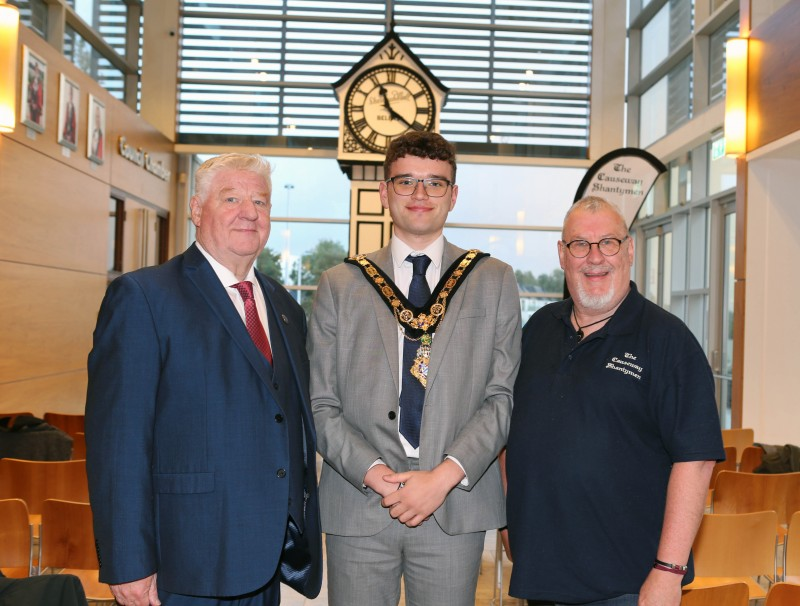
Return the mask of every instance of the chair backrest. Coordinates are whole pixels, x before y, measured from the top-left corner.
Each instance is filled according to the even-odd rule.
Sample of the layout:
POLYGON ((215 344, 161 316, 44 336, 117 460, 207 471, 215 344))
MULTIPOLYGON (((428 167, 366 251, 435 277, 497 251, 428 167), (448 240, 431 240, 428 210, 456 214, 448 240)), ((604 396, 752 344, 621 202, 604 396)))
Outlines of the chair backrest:
POLYGON ((60 429, 72 437, 78 432, 84 432, 85 422, 84 423, 85 414, 72 414, 62 413, 46 412, 44 415, 44 421, 51 425, 60 429))
POLYGON ((741 453, 740 462, 738 470, 742 472, 751 473, 758 467, 761 465, 763 457, 764 451, 760 446, 746 446, 741 453))
POLYGON ((89 504, 60 500, 48 499, 44 501, 42 512, 42 522, 40 544, 40 569, 52 568, 99 569, 94 540, 92 512, 89 504))
POLYGON ((724 448, 726 457, 724 461, 717 462, 714 467, 712 473, 709 485, 709 488, 714 488, 714 484, 717 476, 721 471, 736 471, 737 466, 736 459, 737 455, 736 448, 732 446, 727 446, 724 448))
POLYGON ((1 499, 0 504, 0 568, 11 568, 18 569, 22 574, 9 574, 11 571, 3 571, 8 576, 29 576, 31 570, 33 549, 33 543, 32 530, 29 522, 27 505, 20 499, 1 499))
POLYGON ((754 444, 754 430, 751 428, 739 428, 735 429, 722 429, 723 446, 734 446, 737 450, 737 462, 741 461, 741 455, 745 446, 750 446, 754 444))
POLYGON ((73 437, 72 460, 86 460, 86 448, 85 433, 81 432, 77 432, 73 437))
POLYGON ((787 536, 786 536, 784 548, 784 576, 789 576, 796 577, 800 576, 800 511, 796 511, 792 516, 789 523, 787 536))
POLYGON ((681 606, 748 606, 749 598, 749 590, 747 584, 739 582, 722 585, 706 587, 699 587, 688 591, 683 594, 681 601, 681 606))
POLYGON ((787 525, 791 514, 800 508, 800 472, 780 474, 758 474, 739 472, 723 471, 718 474, 715 483, 711 509, 715 513, 742 513, 771 510, 777 512, 779 524, 787 525))
POLYGON ((704 514, 703 518, 692 548, 694 557, 695 575, 701 577, 739 577, 768 575, 774 578, 776 573, 777 515, 773 510, 752 513, 734 514, 704 514))
POLYGON ((88 484, 84 460, 64 461, 33 461, 5 458, 0 460, 0 499, 19 498, 26 502, 30 514, 41 514, 44 499, 52 498, 82 502, 88 502, 88 484))
POLYGON ((800 585, 785 583, 776 583, 770 588, 765 601, 765 606, 798 606, 800 603, 800 585))

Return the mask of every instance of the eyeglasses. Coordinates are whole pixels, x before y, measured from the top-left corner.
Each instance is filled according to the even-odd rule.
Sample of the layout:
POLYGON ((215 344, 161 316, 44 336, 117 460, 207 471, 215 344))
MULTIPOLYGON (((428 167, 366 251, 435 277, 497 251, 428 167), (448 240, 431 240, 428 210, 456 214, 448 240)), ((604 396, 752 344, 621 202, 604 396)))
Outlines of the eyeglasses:
POLYGON ((574 240, 568 243, 564 242, 564 245, 575 258, 583 258, 589 255, 593 245, 597 245, 599 251, 605 256, 615 256, 619 251, 623 242, 627 240, 629 236, 624 237, 626 238, 620 239, 611 237, 602 239, 598 242, 589 242, 585 240, 579 239, 574 240))
POLYGON ((396 194, 404 196, 411 195, 415 192, 418 183, 422 182, 425 193, 430 197, 441 197, 445 195, 449 186, 453 184, 451 181, 441 178, 435 178, 417 179, 412 177, 402 176, 397 176, 385 180, 387 183, 391 182, 396 194))

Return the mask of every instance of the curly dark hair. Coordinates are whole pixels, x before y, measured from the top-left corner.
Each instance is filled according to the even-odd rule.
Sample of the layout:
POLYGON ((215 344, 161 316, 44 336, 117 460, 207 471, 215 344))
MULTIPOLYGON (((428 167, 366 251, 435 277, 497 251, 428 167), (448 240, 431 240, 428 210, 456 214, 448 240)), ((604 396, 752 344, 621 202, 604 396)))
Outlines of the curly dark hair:
POLYGON ((384 174, 387 179, 390 175, 389 169, 396 160, 405 156, 410 156, 447 161, 452 167, 452 182, 456 182, 456 147, 439 134, 434 132, 420 131, 410 131, 392 140, 387 150, 384 163, 384 174))

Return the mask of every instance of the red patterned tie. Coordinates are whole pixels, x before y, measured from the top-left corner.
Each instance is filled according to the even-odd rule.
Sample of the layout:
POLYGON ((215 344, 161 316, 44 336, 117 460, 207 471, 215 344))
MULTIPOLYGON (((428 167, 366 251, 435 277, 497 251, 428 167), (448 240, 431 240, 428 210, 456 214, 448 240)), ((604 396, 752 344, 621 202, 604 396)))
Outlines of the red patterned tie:
POLYGON ((253 293, 253 284, 249 281, 245 281, 230 286, 239 292, 244 302, 246 325, 247 330, 251 337, 257 347, 266 358, 271 365, 273 362, 272 351, 265 331, 259 317, 253 293))

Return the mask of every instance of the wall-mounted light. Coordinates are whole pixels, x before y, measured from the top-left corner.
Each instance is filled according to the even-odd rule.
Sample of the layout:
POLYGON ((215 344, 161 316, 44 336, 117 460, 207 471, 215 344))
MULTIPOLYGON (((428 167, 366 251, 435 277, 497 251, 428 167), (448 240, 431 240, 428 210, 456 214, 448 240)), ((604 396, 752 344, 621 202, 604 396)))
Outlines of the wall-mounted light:
POLYGON ((0 132, 14 132, 16 123, 17 56, 19 24, 19 10, 14 6, 6 4, 0 0, 0 132))
POLYGON ((726 44, 726 69, 727 73, 726 86, 726 96, 724 126, 725 148, 725 154, 729 156, 738 156, 747 152, 747 93, 748 71, 748 48, 749 40, 745 38, 730 38, 726 44))

